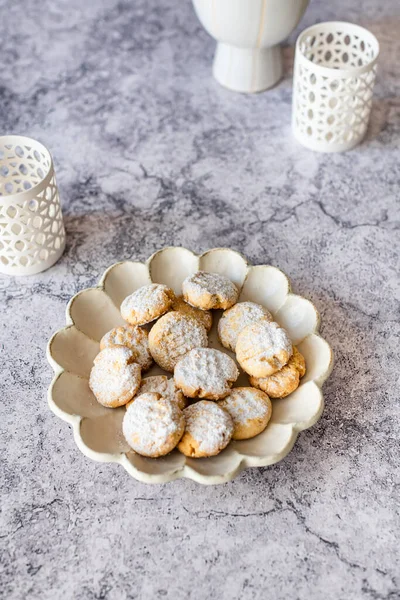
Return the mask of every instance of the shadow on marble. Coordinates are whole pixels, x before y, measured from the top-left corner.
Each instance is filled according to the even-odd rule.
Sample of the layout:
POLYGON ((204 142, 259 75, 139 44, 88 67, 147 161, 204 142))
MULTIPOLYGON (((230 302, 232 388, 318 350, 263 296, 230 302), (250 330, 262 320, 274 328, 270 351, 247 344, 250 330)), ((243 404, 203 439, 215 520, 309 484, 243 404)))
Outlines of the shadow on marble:
POLYGON ((363 145, 374 139, 377 139, 386 145, 398 144, 399 138, 398 133, 398 129, 400 121, 400 97, 391 97, 384 99, 378 99, 373 101, 370 123, 368 129, 363 145))

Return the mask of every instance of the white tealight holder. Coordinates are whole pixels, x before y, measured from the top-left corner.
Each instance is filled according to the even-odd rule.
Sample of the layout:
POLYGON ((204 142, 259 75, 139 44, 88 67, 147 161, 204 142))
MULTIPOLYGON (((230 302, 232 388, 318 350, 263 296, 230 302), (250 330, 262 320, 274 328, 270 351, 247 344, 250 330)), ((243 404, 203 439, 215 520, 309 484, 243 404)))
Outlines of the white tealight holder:
POLYGON ((323 152, 339 152, 349 150, 361 142, 366 133, 370 116, 379 52, 379 44, 374 35, 364 28, 350 23, 340 22, 327 22, 310 27, 301 33, 297 40, 294 71, 292 125, 294 135, 299 142, 311 150, 323 152))
POLYGON ((213 66, 213 75, 218 82, 229 89, 246 93, 260 92, 273 86, 281 79, 283 72, 283 62, 280 44, 296 27, 308 6, 309 0, 193 0, 195 10, 200 21, 209 34, 218 41, 213 66))
POLYGON ((28 137, 11 135, 0 137, 0 272, 11 275, 28 275, 38 273, 52 266, 61 256, 65 247, 65 232, 52 159, 48 150, 40 143, 28 137))

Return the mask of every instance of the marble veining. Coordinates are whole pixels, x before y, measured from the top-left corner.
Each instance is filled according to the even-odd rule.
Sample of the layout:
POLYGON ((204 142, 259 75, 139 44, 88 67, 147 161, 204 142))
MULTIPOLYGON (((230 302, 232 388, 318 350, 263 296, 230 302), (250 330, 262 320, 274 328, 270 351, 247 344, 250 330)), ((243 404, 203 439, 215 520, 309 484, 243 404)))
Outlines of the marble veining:
POLYGON ((400 14, 397 0, 340 0, 334 3, 313 0, 300 26, 285 47, 285 79, 264 95, 246 96, 223 90, 210 76, 214 44, 198 23, 190 2, 143 0, 1 1, 0 43, 2 62, 0 89, 2 132, 29 135, 42 141, 53 152, 67 230, 67 249, 58 264, 43 274, 19 280, 0 275, 0 393, 1 469, 0 598, 13 599, 129 600, 147 598, 233 599, 392 600, 400 597, 398 557, 399 505, 399 256, 400 14), (273 467, 246 471, 232 483, 204 488, 186 480, 158 486, 140 484, 115 465, 96 464, 83 456, 76 447, 69 428, 48 411, 45 392, 53 374, 45 359, 45 345, 51 334, 63 325, 66 301, 76 292, 94 284, 108 265, 125 258, 142 260, 164 245, 183 245, 199 252, 215 246, 229 246, 245 254, 253 264, 274 264, 289 274, 295 291, 314 301, 322 315, 321 333, 333 347, 337 362, 325 389, 326 410, 317 425, 301 434, 291 455, 273 467), (298 31, 312 23, 329 19, 354 21, 371 29, 382 45, 371 125, 365 142, 349 154, 319 156, 300 147, 290 135, 292 47, 298 31))

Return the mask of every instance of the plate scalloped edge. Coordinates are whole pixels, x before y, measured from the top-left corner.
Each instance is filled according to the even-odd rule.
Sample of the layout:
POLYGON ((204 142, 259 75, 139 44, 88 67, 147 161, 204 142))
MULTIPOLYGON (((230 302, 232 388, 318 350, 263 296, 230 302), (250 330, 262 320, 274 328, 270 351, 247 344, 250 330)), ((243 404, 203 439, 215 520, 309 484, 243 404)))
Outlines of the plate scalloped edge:
POLYGON ((293 448, 299 432, 312 426, 319 420, 324 408, 322 385, 333 369, 333 354, 329 344, 318 335, 320 319, 317 309, 310 301, 292 293, 289 278, 276 267, 265 265, 252 266, 240 253, 226 248, 214 248, 200 255, 182 247, 166 247, 154 253, 146 262, 121 261, 107 268, 97 286, 80 291, 70 299, 66 311, 66 325, 52 336, 47 347, 47 359, 55 373, 48 390, 48 404, 54 414, 71 425, 75 442, 83 454, 96 461, 120 463, 132 477, 147 483, 163 483, 184 477, 203 484, 218 484, 232 480, 245 468, 271 465, 283 459, 293 448), (87 386, 88 370, 98 350, 98 342, 104 332, 121 322, 119 306, 123 298, 138 287, 152 281, 169 284, 177 293, 186 275, 200 269, 227 274, 241 289, 239 301, 249 300, 261 303, 269 309, 280 324, 287 328, 292 339, 306 357, 307 372, 298 390, 283 400, 273 400, 273 415, 267 430, 252 440, 231 443, 227 449, 219 455, 210 459, 189 459, 176 452, 177 459, 147 459, 132 452, 119 439, 119 446, 99 449, 88 444, 82 433, 83 426, 87 424, 95 431, 89 434, 95 436, 97 424, 111 421, 117 438, 120 433, 121 410, 106 409, 88 399, 87 386), (62 377, 73 379, 78 386, 77 396, 84 399, 86 414, 77 414, 76 408, 80 401, 69 398, 67 402, 56 389, 62 377), (93 319, 93 306, 101 308, 93 319), (85 345, 86 354, 79 351, 80 344, 85 345), (104 318, 99 320, 100 312, 104 318))

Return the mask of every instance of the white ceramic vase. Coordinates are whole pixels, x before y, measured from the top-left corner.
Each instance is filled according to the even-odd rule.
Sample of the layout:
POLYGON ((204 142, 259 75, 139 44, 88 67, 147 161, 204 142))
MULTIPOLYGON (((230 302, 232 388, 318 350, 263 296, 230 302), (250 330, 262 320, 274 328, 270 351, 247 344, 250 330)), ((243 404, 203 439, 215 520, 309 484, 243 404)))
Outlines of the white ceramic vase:
POLYGON ((198 17, 205 29, 218 42, 213 65, 213 75, 218 82, 229 89, 246 93, 254 93, 270 88, 279 81, 283 73, 283 68, 280 44, 293 30, 297 26, 310 0, 192 0, 198 17))

